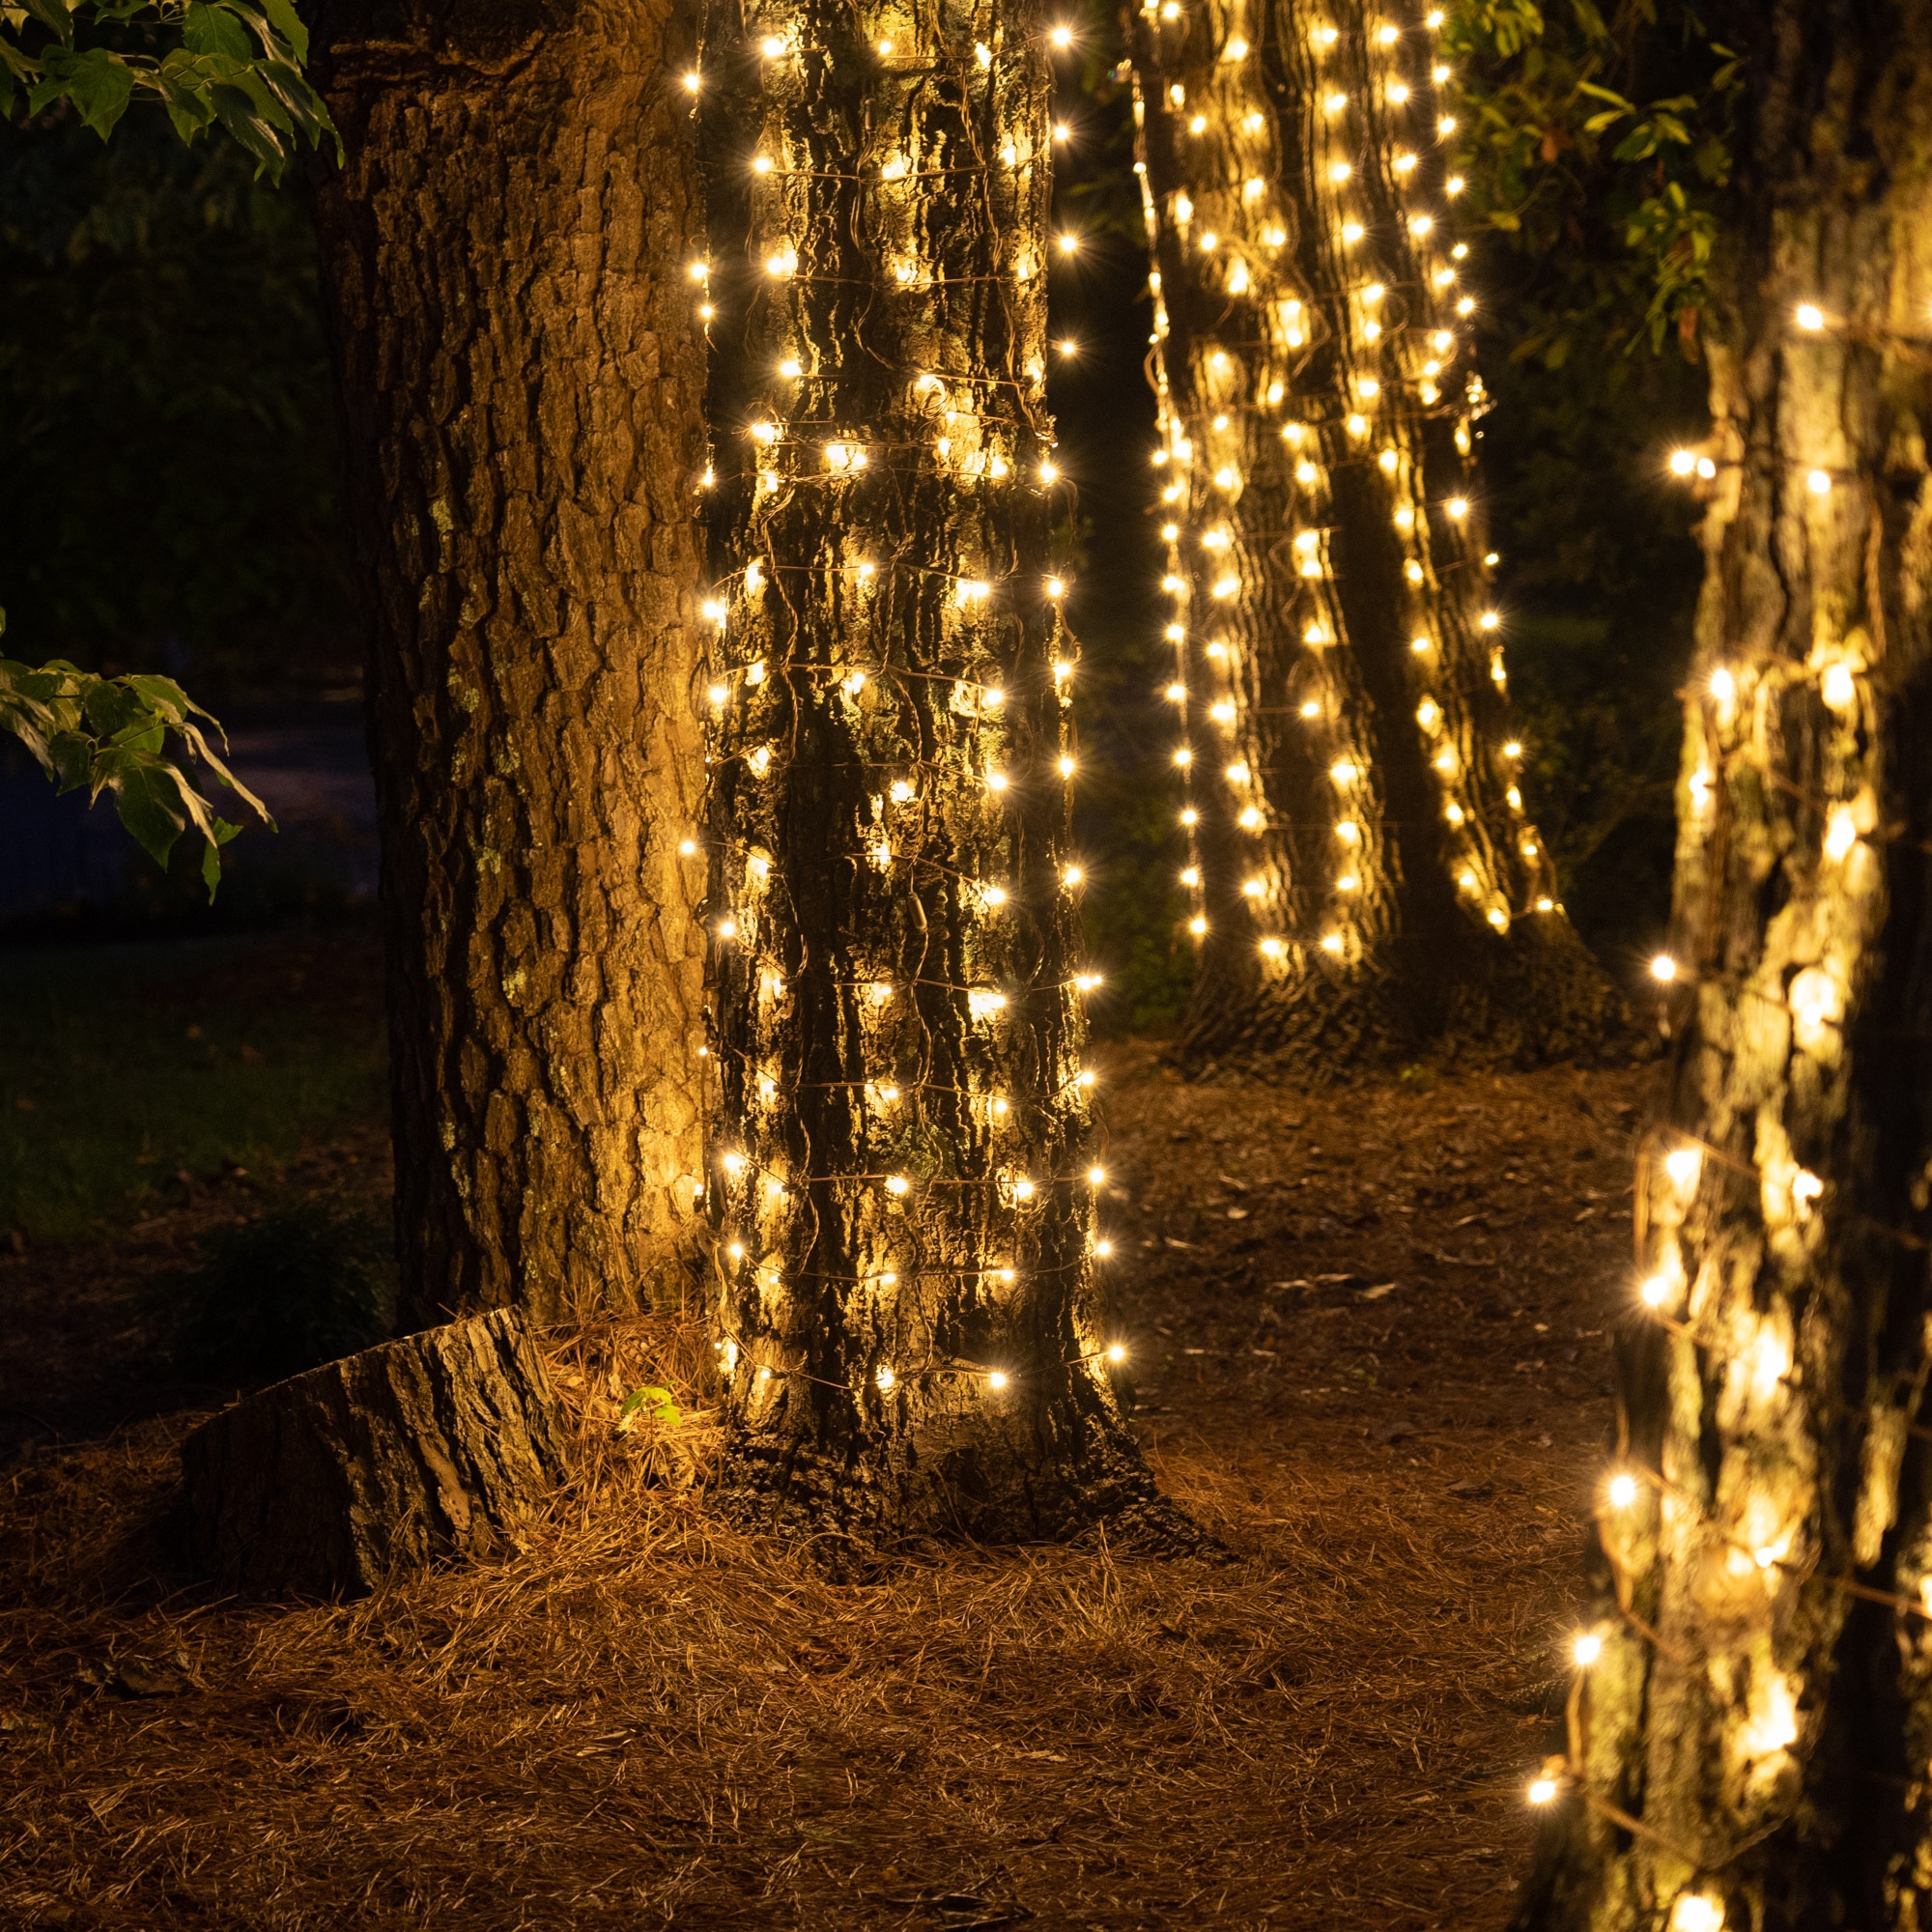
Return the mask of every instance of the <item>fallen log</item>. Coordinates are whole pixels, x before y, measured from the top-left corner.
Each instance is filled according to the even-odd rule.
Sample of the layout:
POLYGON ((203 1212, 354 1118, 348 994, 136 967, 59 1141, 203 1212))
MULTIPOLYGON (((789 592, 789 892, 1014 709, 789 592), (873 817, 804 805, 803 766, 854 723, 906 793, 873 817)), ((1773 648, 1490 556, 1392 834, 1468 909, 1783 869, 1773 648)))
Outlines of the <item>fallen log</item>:
POLYGON ((186 1555, 197 1571, 240 1591, 324 1596, 357 1594, 441 1558, 483 1559, 519 1545, 519 1528, 568 1469, 568 1435, 527 1330, 516 1312, 499 1310, 381 1345, 277 1383, 234 1405, 195 1430, 182 1444, 186 1555))

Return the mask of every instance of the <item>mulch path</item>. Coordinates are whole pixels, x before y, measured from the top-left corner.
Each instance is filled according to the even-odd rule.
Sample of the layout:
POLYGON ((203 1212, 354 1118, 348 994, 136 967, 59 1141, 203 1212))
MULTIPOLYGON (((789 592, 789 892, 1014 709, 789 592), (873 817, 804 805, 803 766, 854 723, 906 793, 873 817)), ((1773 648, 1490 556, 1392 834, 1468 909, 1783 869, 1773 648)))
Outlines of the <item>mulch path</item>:
MULTIPOLYGON (((1074 1927, 1500 1928, 1532 1833, 1522 1788, 1558 1735, 1588 1515, 1611 1426, 1609 1337, 1629 1304, 1629 1153, 1648 1078, 1640 1071, 1419 1076, 1320 1096, 1233 1080, 1182 1084, 1137 1046, 1114 1050, 1107 1205, 1121 1331, 1132 1347, 1140 1431, 1166 1488, 1235 1551, 1234 1562, 1151 1561, 1104 1548, 911 1549, 836 1581, 799 1554, 724 1528, 695 1490, 654 1483, 665 1458, 611 1439, 593 1377, 561 1361, 599 1453, 521 1557, 494 1570, 445 1572, 349 1605, 224 1605, 169 1575, 162 1525, 181 1413, 129 1423, 102 1441, 36 1450, 0 1470, 0 1921, 87 1927, 1074 1927)), ((666 1380, 689 1390, 704 1350, 690 1327, 661 1322, 619 1338, 666 1380)))

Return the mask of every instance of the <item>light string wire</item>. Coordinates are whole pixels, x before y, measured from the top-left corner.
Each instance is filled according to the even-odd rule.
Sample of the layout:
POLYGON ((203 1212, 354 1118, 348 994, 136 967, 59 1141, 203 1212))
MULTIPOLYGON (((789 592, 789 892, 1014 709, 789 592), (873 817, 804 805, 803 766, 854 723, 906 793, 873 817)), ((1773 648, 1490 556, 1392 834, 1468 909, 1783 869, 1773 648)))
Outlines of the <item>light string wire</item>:
MULTIPOLYGON (((1075 1066, 1033 1095, 1020 1078, 976 1087, 928 1078, 938 1018, 965 1036, 968 1062, 1048 1028, 1077 1047, 1080 1000, 1102 983, 1092 970, 1041 977, 1036 966, 1066 949, 1084 868, 1066 859, 996 878, 943 858, 925 810, 930 790, 961 776, 961 751, 990 811, 1023 806, 1037 778, 1059 777, 1061 816, 1077 767, 1068 687, 1076 669, 1062 578, 979 558, 954 570, 902 554, 852 557, 829 571, 788 560, 774 520, 813 495, 830 498, 826 516, 865 527, 850 493, 947 479, 957 491, 1063 489, 1043 411, 1043 355, 964 376, 880 359, 868 376, 898 379, 897 430, 856 430, 837 407, 842 372, 822 372, 798 352, 780 355, 741 428, 750 504, 740 526, 761 551, 719 572, 701 611, 716 642, 694 697, 710 729, 712 784, 780 785, 800 758, 812 779, 859 768, 798 744, 810 704, 839 708, 857 745, 866 706, 894 708, 931 754, 876 762, 875 832, 844 864, 901 881, 912 925, 928 928, 920 884, 942 889, 944 912, 971 937, 994 921, 1031 939, 969 950, 1037 968, 969 980, 909 968, 864 980, 830 976, 808 958, 786 973, 763 950, 762 927, 785 930, 784 877, 774 853, 714 809, 711 834, 681 848, 712 866, 711 974, 722 992, 739 972, 756 1016, 785 999, 802 973, 859 1012, 903 1011, 916 1029, 918 1069, 838 1081, 778 1081, 726 1025, 700 1049, 723 1080, 724 1129, 708 1136, 721 1183, 708 1189, 726 1333, 717 1346, 727 1383, 739 1369, 746 1276, 764 1293, 810 1280, 884 1289, 934 1278, 997 1284, 1072 1275, 1078 1284, 1113 1249, 1094 1227, 1091 1203, 1105 1171, 1061 1172, 1051 1153, 1085 1141, 1094 1072, 1075 1066), (963 1174, 920 1176, 845 1159, 830 1166, 758 1144, 775 1114, 802 1130, 801 1097, 843 1090, 864 1095, 862 1119, 888 1113, 951 1138, 963 1174), (899 1206, 936 1189, 992 1209, 980 1234, 1012 1252, 945 1264, 860 1221, 871 1195, 899 1206), (803 1210, 811 1225, 789 1245, 816 1255, 825 1212, 839 1215, 848 1244, 910 1247, 911 1256, 853 1274, 796 1267, 781 1279, 766 1259, 786 1245, 771 1209, 803 1210), (904 603, 898 585, 950 584, 944 670, 911 662, 890 620, 904 603), (1030 622, 1064 640, 1047 676, 1033 681, 1000 642, 1030 622), (831 664, 758 648, 773 638, 810 636, 814 597, 833 610, 831 664), (762 709, 786 727, 777 739, 738 715, 762 709), (1066 1228, 1028 1260, 1040 1217, 1066 1228), (1035 1157, 1016 1165, 1001 1139, 1015 1137, 1035 1157), (928 1096, 960 1101, 944 1119, 927 1113, 928 1096), (950 702, 927 703, 921 693, 951 684, 950 702)), ((821 272, 805 242, 827 189, 842 186, 871 204, 934 185, 1042 182, 1050 145, 1020 126, 996 156, 943 168, 919 167, 895 145, 875 169, 790 165, 797 128, 767 99, 748 168, 770 220, 748 248, 752 305, 824 286, 866 287, 875 298, 947 300, 977 286, 1021 303, 1043 293, 1044 263, 1029 237, 1045 222, 988 223, 1001 267, 979 273, 888 250, 866 277, 821 272)), ((973 147, 981 104, 992 118, 1002 87, 1023 99, 1039 43, 1064 47, 1071 34, 1056 27, 1009 48, 1002 35, 919 62, 883 41, 871 51, 899 80, 956 97, 954 137, 973 147)), ((746 1402, 774 1380, 816 1381, 872 1401, 908 1385, 962 1376, 996 1393, 1026 1371, 972 1361, 927 1338, 923 1352, 888 1333, 867 1384, 826 1383, 800 1363, 758 1359, 746 1402)), ((762 81, 788 63, 845 57, 796 35, 753 34, 762 81)), ((690 265, 707 339, 722 311, 710 254, 690 265)), ((1102 1341, 1055 1357, 1054 1367, 1118 1367, 1125 1346, 1102 1341)), ((697 487, 720 492, 715 453, 697 487)), ((703 45, 687 88, 705 91, 703 45)), ((933 131, 910 126, 906 146, 933 131)))

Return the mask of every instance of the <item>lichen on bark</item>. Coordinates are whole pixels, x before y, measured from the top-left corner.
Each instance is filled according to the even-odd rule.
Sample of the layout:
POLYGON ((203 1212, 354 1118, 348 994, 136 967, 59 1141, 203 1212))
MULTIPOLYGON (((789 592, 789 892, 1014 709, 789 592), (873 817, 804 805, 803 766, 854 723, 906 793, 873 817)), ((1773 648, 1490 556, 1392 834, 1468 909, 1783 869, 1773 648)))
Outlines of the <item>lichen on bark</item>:
POLYGON ((1181 10, 1146 6, 1131 22, 1141 178, 1153 262, 1156 384, 1178 691, 1200 971, 1182 1051, 1194 1061, 1231 1057, 1321 1074, 1436 1048, 1521 1063, 1596 1052, 1622 1028, 1621 1003, 1562 917, 1552 866, 1522 808, 1472 449, 1486 400, 1470 359, 1473 299, 1452 231, 1445 93, 1422 10, 1349 0, 1208 0, 1181 10))
POLYGON ((933 9, 715 5, 706 15, 702 80, 710 189, 717 639, 702 702, 714 713, 709 824, 712 1030, 721 1099, 709 1171, 736 1508, 796 1527, 1059 1537, 1093 1522, 1172 1531, 1122 1418, 1100 1309, 1079 980, 1085 971, 1065 844, 1071 645, 1060 618, 1050 545, 1052 437, 1042 384, 1049 91, 1041 24, 1032 5, 952 3, 933 9))

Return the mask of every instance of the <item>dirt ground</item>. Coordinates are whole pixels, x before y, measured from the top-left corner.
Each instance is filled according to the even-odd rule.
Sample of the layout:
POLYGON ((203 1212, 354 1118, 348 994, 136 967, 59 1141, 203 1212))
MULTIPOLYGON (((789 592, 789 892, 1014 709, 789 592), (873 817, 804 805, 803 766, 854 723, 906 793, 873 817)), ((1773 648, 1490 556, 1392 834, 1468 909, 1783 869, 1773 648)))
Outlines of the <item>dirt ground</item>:
MULTIPOLYGON (((161 1531, 176 1442, 195 1413, 129 1398, 112 1434, 76 1447, 34 1445, 0 1470, 0 1924, 87 1927, 1264 1927, 1479 1932, 1504 1923, 1532 1830, 1523 1786, 1557 1737, 1588 1513, 1610 1429, 1609 1337, 1629 1304, 1629 1152, 1649 1078, 1642 1070, 1413 1078, 1321 1097, 1228 1080, 1183 1085, 1142 1046, 1112 1054, 1108 1218, 1143 1438, 1166 1487, 1236 1552, 1233 1563, 1133 1559, 1105 1548, 910 1549, 836 1583, 800 1555, 725 1530, 702 1493, 647 1480, 685 1449, 611 1440, 597 1379, 554 1364, 582 1406, 592 1466, 518 1559, 491 1572, 448 1572, 347 1606, 219 1603, 168 1572, 161 1531)), ((99 1418, 139 1361, 138 1328, 117 1321, 144 1255, 180 1245, 165 1214, 114 1251, 0 1257, 0 1304, 52 1411, 99 1418)), ((611 1341, 701 1406, 696 1331, 663 1322, 611 1341)), ((687 1426, 701 1468, 702 1412, 687 1426)))

